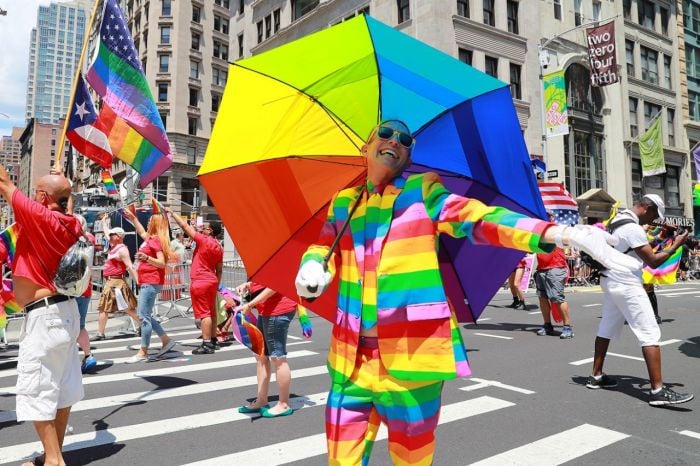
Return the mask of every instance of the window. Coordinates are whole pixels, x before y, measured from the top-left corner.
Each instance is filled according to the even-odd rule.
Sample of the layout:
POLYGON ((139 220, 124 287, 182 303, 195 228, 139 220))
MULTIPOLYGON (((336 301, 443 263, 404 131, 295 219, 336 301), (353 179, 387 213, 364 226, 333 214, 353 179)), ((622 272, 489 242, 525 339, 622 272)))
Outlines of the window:
POLYGON ((292 22, 300 18, 310 12, 314 9, 320 4, 319 0, 292 0, 292 22))
POLYGON ((188 146, 187 149, 187 163, 190 165, 196 165, 196 146, 188 146))
POLYGON ((487 56, 485 56, 485 73, 493 77, 498 78, 498 58, 487 56))
POLYGON ((199 98, 199 93, 197 89, 195 88, 189 88, 189 105, 193 107, 197 107, 199 98))
POLYGON ((483 23, 491 26, 495 26, 494 5, 494 0, 483 0, 483 23))
POLYGON ((168 98, 168 84, 166 83, 158 83, 158 101, 161 102, 166 102, 168 98))
POLYGON ((658 63, 657 65, 658 53, 655 51, 642 46, 640 46, 640 58, 642 77, 643 80, 656 84, 658 83, 658 63))
POLYGON ((195 32, 192 32, 191 41, 191 49, 195 50, 199 50, 200 48, 200 34, 195 32))
POLYGON ((672 80, 671 61, 671 57, 667 55, 664 55, 664 84, 668 89, 672 89, 672 80))
POLYGON ((188 117, 188 134, 191 135, 196 136, 198 127, 198 118, 194 117, 190 117, 189 119, 188 117))
POLYGON ((644 104, 644 112, 645 132, 649 127, 654 119, 659 115, 661 111, 661 107, 658 105, 646 102, 644 104))
POLYGON ((635 77, 634 62, 634 42, 626 39, 625 43, 626 61, 627 73, 629 77, 635 77))
POLYGON ((171 16, 171 0, 162 0, 162 8, 161 15, 164 16, 171 16))
POLYGON ((221 95, 216 93, 211 93, 212 99, 211 103, 212 111, 214 112, 218 112, 219 107, 221 99, 221 95))
POLYGON ((459 60, 469 65, 472 65, 472 58, 473 54, 471 50, 463 49, 464 48, 459 48, 458 52, 459 60))
POLYGON ((192 22, 199 23, 201 19, 201 11, 199 7, 193 5, 192 10, 192 22))
POLYGON ((400 24, 406 21, 410 20, 410 7, 409 0, 397 0, 398 16, 398 23, 400 24))
POLYGON ((675 146, 675 110, 668 108, 667 111, 667 117, 668 139, 668 146, 675 146))
POLYGON ((221 27, 220 31, 225 34, 228 34, 229 32, 229 21, 226 19, 222 19, 221 22, 221 27))
POLYGON ((638 129, 638 109, 637 111, 638 103, 638 99, 634 98, 629 98, 629 108, 630 130, 630 135, 633 139, 639 134, 638 129))
POLYGON ((168 55, 159 55, 159 72, 163 73, 167 73, 169 70, 169 60, 170 56, 168 55))
POLYGON ((513 98, 520 100, 522 99, 521 84, 521 66, 516 64, 510 63, 510 90, 513 98))
POLYGON ((269 38, 272 32, 272 20, 271 15, 267 15, 265 18, 265 38, 269 38))
POLYGON ((238 49, 238 58, 242 58, 243 57, 244 49, 243 34, 239 34, 237 37, 238 49))
POLYGON ((631 10, 631 0, 623 0, 623 14, 624 18, 630 20, 632 19, 631 10))
POLYGON ((228 60, 228 46, 217 40, 213 40, 213 56, 221 59, 228 60))
POLYGON ((257 33, 258 43, 261 43, 263 39, 263 22, 262 20, 257 22, 257 33))
POLYGON ((654 3, 647 0, 642 0, 638 2, 638 20, 639 24, 649 29, 654 29, 654 20, 655 14, 654 7, 654 3))
POLYGON ((598 21, 600 21, 601 17, 601 14, 602 6, 600 1, 596 1, 594 0, 592 4, 592 12, 593 20, 598 21))
POLYGON ((666 186, 665 200, 668 207, 677 208, 681 206, 680 200, 679 179, 679 168, 672 166, 666 166, 665 182, 666 186))
POLYGON ((518 15, 518 9, 519 5, 518 1, 508 0, 507 3, 507 15, 508 31, 514 34, 519 34, 518 15))
POLYGON ((280 9, 278 8, 273 11, 273 32, 276 33, 279 31, 280 27, 280 9))
POLYGON ((197 61, 190 61, 190 78, 196 79, 200 79, 199 78, 200 63, 197 61))
POLYGON ((469 11, 469 0, 457 0, 457 15, 468 18, 470 16, 469 11))
POLYGON ((582 4, 582 0, 574 0, 574 20, 575 26, 579 26, 584 23, 583 22, 582 4))
POLYGON ((245 0, 239 0, 238 5, 238 12, 239 14, 243 14, 244 12, 244 4, 245 0))
POLYGON ((689 90, 688 95, 690 119, 694 121, 700 121, 700 93, 694 92, 689 90))
POLYGON ((553 0, 554 14, 554 18, 558 20, 562 20, 562 7, 561 0, 553 0))
POLYGON ((668 34, 668 22, 669 20, 668 11, 666 8, 660 7, 659 9, 659 13, 661 25, 661 33, 665 36, 669 35, 668 34))
POLYGON ((161 32, 161 44, 170 44, 170 38, 171 28, 168 26, 163 26, 160 28, 161 32))
POLYGON ((212 82, 214 85, 223 86, 225 85, 227 77, 227 72, 224 70, 216 68, 212 68, 212 82))

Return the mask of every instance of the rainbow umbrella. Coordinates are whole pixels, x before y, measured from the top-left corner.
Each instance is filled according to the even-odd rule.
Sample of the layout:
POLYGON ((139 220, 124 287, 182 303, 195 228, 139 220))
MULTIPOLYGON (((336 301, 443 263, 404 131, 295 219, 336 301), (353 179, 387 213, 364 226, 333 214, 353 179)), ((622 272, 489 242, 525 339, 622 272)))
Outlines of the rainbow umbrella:
MULTIPOLYGON (((382 119, 397 118, 406 122, 417 139, 410 172, 435 171, 441 175, 446 186, 454 192, 542 218, 545 213, 507 84, 495 79, 372 18, 361 16, 231 65, 222 103, 199 176, 232 238, 251 278, 287 296, 295 296, 294 279, 303 251, 317 239, 331 198, 337 190, 364 182, 366 167, 359 151, 371 131, 382 119)), ((522 252, 478 245, 441 236, 441 266, 448 295, 461 321, 474 321, 520 259, 522 252)), ((334 322, 336 314, 336 288, 309 305, 311 310, 334 322)))

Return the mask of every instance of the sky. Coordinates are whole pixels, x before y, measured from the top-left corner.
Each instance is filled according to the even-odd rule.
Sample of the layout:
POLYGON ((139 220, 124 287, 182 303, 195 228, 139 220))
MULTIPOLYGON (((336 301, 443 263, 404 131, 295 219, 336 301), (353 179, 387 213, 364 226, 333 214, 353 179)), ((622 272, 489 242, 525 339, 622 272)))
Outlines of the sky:
POLYGON ((0 0, 0 9, 8 11, 5 16, 0 15, 0 61, 0 136, 9 135, 13 126, 24 127, 25 123, 24 115, 26 102, 27 82, 30 34, 31 30, 36 24, 37 9, 39 5, 49 5, 52 0, 0 0))

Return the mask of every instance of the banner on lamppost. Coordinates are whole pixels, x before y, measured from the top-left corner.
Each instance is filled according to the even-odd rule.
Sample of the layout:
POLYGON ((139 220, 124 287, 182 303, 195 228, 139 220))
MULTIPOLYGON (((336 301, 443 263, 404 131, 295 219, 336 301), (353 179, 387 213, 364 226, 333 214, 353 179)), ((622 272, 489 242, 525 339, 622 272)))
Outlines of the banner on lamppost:
POLYGON ((643 177, 652 176, 666 173, 662 139, 661 122, 661 118, 657 116, 655 120, 643 135, 639 137, 638 141, 643 177))
POLYGON ((543 76, 544 97, 545 109, 545 116, 546 137, 548 138, 565 135, 569 133, 566 92, 564 70, 560 70, 543 76))
POLYGON ((607 24, 597 27, 586 29, 586 34, 592 86, 600 87, 612 84, 618 82, 615 36, 615 25, 613 20, 607 24))

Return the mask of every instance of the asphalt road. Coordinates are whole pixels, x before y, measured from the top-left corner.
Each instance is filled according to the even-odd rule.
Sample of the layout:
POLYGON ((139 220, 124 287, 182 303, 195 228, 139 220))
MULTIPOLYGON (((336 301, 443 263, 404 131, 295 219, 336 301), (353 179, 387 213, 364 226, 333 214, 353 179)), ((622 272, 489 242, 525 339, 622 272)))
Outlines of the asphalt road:
MULTIPOLYGON (((619 341, 612 342, 605 372, 620 379, 617 390, 588 390, 584 384, 590 372, 594 335, 599 321, 601 294, 593 288, 569 292, 575 338, 568 340, 534 334, 541 322, 532 294, 528 294, 529 311, 506 309, 512 298, 504 290, 496 296, 476 326, 468 325, 462 331, 468 349, 474 377, 447 382, 445 388, 434 465, 494 464, 613 464, 617 465, 700 464, 700 399, 672 408, 649 407, 647 371, 634 337, 627 328, 619 341)), ((255 395, 255 366, 250 353, 235 342, 213 355, 191 356, 198 334, 188 320, 176 317, 165 324, 181 343, 170 360, 129 365, 122 361, 133 353, 138 340, 124 336, 93 344, 101 364, 95 373, 84 376, 86 399, 74 407, 70 422, 73 431, 66 436, 66 460, 69 465, 160 465, 183 464, 221 465, 325 464, 324 411, 328 381, 324 366, 330 325, 314 317, 314 339, 305 341, 297 321, 291 326, 289 347, 296 411, 291 417, 270 419, 238 414, 236 408, 255 395)), ((700 281, 665 287, 658 291, 662 315, 662 357, 665 382, 678 391, 700 393, 700 281)), ((0 464, 15 463, 41 450, 31 424, 14 422, 15 347, 0 353, 0 464)), ((390 464, 385 440, 377 441, 371 464, 390 464)))

